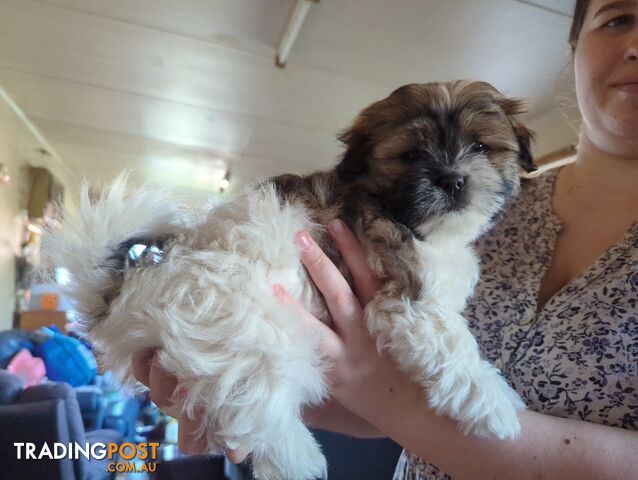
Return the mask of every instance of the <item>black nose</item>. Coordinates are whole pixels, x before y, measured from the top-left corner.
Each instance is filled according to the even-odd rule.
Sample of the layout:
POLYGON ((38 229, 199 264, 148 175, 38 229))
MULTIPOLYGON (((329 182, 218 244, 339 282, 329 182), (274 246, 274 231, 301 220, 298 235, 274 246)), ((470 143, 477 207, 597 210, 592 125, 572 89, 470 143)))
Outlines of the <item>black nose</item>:
POLYGON ((446 175, 440 178, 438 182, 440 188, 444 190, 453 195, 457 195, 461 193, 465 188, 466 184, 466 177, 461 175, 452 174, 450 175, 446 175))

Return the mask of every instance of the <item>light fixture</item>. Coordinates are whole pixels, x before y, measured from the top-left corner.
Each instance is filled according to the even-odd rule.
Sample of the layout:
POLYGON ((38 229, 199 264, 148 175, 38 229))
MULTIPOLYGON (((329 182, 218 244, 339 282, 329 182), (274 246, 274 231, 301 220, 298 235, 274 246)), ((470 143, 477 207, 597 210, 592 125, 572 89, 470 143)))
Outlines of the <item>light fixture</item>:
POLYGON ((229 188, 230 184, 230 173, 227 171, 223 178, 220 179, 218 183, 219 189, 222 194, 224 192, 229 188))
POLYGON ((296 0, 296 2, 284 34, 279 45, 276 58, 276 67, 284 68, 288 58, 302 25, 309 10, 313 3, 319 3, 319 0, 296 0))
POLYGON ((6 185, 10 183, 11 179, 8 168, 5 164, 0 164, 0 183, 6 185))
POLYGON ((41 227, 33 222, 29 222, 27 225, 27 229, 31 232, 35 234, 35 235, 42 236, 43 232, 41 227))

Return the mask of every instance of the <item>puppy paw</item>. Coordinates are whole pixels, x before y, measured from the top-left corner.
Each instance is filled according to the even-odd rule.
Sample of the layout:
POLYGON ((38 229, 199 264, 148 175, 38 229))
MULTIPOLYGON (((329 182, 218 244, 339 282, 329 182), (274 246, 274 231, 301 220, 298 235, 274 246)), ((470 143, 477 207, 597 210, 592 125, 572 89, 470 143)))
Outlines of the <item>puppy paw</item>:
POLYGON ((477 436, 487 438, 497 438, 503 440, 510 439, 508 440, 516 439, 520 434, 520 423, 518 419, 518 412, 524 408, 519 398, 515 400, 506 396, 501 396, 500 398, 494 399, 495 403, 489 406, 488 409, 477 418, 465 424, 461 423, 461 427, 477 436))
POLYGON ((305 460, 300 460, 295 466, 291 466, 284 471, 280 470, 278 466, 271 462, 264 459, 260 461, 253 461, 253 472, 256 480, 314 480, 327 478, 327 463, 325 458, 321 453, 313 458, 308 458, 305 460))
POLYGON ((469 368, 459 373, 453 374, 448 371, 431 384, 428 393, 430 404, 439 414, 445 414, 458 422, 461 430, 466 434, 470 433, 480 437, 504 439, 513 439, 518 437, 520 433, 520 424, 518 418, 518 412, 524 409, 525 405, 519 396, 508 384, 497 369, 485 361, 481 361, 473 368, 469 368))
POLYGON ((310 432, 300 420, 295 420, 288 428, 282 429, 278 436, 254 451, 252 455, 254 473, 257 480, 314 480, 327 478, 327 462, 319 445, 310 432))

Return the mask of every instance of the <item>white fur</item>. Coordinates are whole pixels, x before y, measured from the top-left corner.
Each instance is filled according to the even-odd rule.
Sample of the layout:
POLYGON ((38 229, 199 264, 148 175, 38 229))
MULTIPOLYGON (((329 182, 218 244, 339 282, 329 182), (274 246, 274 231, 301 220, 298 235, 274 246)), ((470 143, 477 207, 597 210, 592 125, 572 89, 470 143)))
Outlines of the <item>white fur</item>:
MULTIPOLYGON (((295 231, 320 229, 298 205, 281 206, 273 188, 269 185, 202 212, 179 209, 166 193, 143 190, 126 193, 124 178, 120 178, 98 204, 91 206, 85 188, 80 216, 66 215, 62 230, 49 235, 47 250, 57 264, 69 268, 74 281, 69 291, 87 322, 87 330, 106 364, 124 380, 131 381, 131 357, 142 347, 160 347, 159 361, 163 368, 175 375, 188 392, 180 406, 193 416, 200 407, 203 411, 200 435, 205 436, 211 451, 240 446, 251 451, 257 478, 301 480, 326 477, 326 461, 312 435, 300 420, 303 406, 319 404, 326 395, 325 366, 317 351, 317 340, 304 331, 295 315, 273 297, 271 286, 278 282, 319 317, 328 315, 324 304, 300 263, 298 247, 293 243, 295 231), (100 293, 109 282, 109 273, 100 267, 116 245, 138 234, 157 236, 172 234, 178 238, 161 264, 127 271, 121 292, 109 307, 106 317, 95 321, 89 317, 102 300, 100 293)), ((466 217, 448 220, 449 224, 436 226, 432 241, 417 243, 423 263, 423 297, 416 301, 378 297, 365 309, 368 326, 383 347, 426 389, 431 406, 458 421, 463 431, 500 438, 513 437, 519 432, 515 409, 522 408, 521 401, 492 366, 480 358, 477 345, 460 313, 478 277, 478 262, 467 241, 477 235, 475 231, 460 239, 458 226, 482 228, 492 212, 471 212, 466 217)))
POLYGON ((516 413, 526 406, 496 368, 481 358, 477 342, 469 330, 466 321, 461 314, 478 278, 479 270, 475 253, 469 245, 458 245, 451 237, 447 243, 443 237, 432 242, 415 242, 421 256, 424 287, 420 298, 416 301, 378 296, 366 306, 365 313, 368 330, 377 340, 378 349, 388 351, 401 368, 423 386, 429 404, 437 413, 446 415, 456 420, 464 433, 472 433, 480 437, 515 438, 521 431, 516 413))

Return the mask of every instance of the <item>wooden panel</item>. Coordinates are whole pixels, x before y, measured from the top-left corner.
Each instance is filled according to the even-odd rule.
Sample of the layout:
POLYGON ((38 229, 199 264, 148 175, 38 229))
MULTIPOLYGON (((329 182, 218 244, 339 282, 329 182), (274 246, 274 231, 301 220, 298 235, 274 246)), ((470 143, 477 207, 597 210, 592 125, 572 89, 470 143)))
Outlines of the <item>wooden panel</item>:
POLYGON ((289 61, 379 83, 397 86, 404 83, 449 80, 460 78, 475 78, 489 81, 508 94, 529 96, 539 100, 552 96, 554 80, 570 59, 566 38, 570 23, 567 17, 509 0, 448 0, 444 1, 406 0, 348 0, 322 2, 309 13, 289 61))
POLYGON ((78 84, 15 73, 0 69, 0 82, 23 110, 30 116, 57 120, 96 129, 155 139, 176 144, 212 149, 226 155, 242 151, 252 130, 254 121, 249 119, 195 107, 191 107, 78 84))
POLYGON ((259 112, 260 102, 270 87, 270 78, 276 70, 271 57, 243 52, 155 30, 31 1, 0 0, 0 37, 11 41, 0 41, 0 66, 14 71, 31 73, 139 95, 232 114, 255 115, 259 112))
POLYGON ((271 123, 260 122, 255 125, 253 134, 244 152, 243 157, 264 158, 271 160, 276 166, 276 173, 290 172, 295 173, 307 173, 314 170, 327 167, 333 164, 340 150, 340 145, 334 136, 327 132, 317 132, 271 123))
POLYGON ((149 29, 54 6, 26 1, 0 0, 3 14, 0 18, 0 30, 11 42, 0 42, 0 67, 15 73, 24 72, 57 80, 69 80, 76 83, 159 100, 267 121, 334 132, 348 124, 356 112, 368 103, 384 96, 394 89, 395 84, 384 85, 293 63, 283 70, 273 67, 274 52, 266 56, 247 53, 149 29))
POLYGON ((66 328, 67 321, 65 312, 55 311, 37 310, 39 311, 25 311, 19 313, 19 329, 30 331, 36 330, 42 327, 48 327, 52 325, 56 325, 64 332, 66 328))
POLYGON ((228 162, 233 180, 233 188, 240 188, 244 183, 268 176, 289 172, 304 173, 333 165, 341 151, 341 146, 329 132, 315 132, 278 124, 258 122, 248 144, 242 153, 221 158, 215 156, 215 152, 202 149, 182 147, 153 140, 88 129, 45 119, 35 118, 35 122, 45 135, 55 144, 58 151, 78 174, 93 181, 110 182, 121 170, 131 169, 137 181, 150 181, 193 190, 192 198, 200 200, 204 194, 215 193, 215 184, 210 179, 223 172, 228 162))
POLYGON ((191 147, 161 141, 146 137, 136 136, 114 132, 94 129, 69 123, 37 117, 31 118, 45 136, 55 141, 56 145, 74 145, 80 148, 85 148, 126 157, 131 162, 141 163, 146 158, 180 159, 195 163, 207 163, 216 165, 225 159, 220 152, 210 149, 191 147))
POLYGON ((254 50, 272 56, 284 31, 286 22, 296 0, 135 0, 45 0, 44 2, 123 21, 175 33, 183 36, 241 49, 254 50))
POLYGON ((394 90, 394 86, 380 84, 347 77, 316 69, 301 67, 295 64, 289 64, 284 71, 278 71, 272 82, 270 93, 263 101, 262 107, 269 117, 280 123, 291 126, 326 132, 331 136, 350 125, 358 112, 372 102, 385 97, 394 90))
POLYGON ((90 181, 102 184, 111 182, 117 175, 124 171, 129 171, 133 182, 138 184, 149 182, 175 189, 189 201, 200 204, 207 196, 217 192, 218 182, 225 174, 229 159, 221 156, 215 151, 198 148, 191 148, 145 138, 101 131, 39 118, 32 119, 47 138, 54 142, 59 153, 72 168, 82 177, 90 181))

